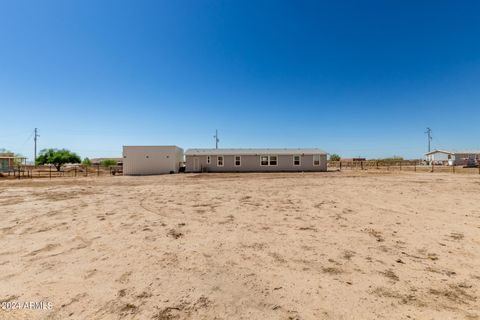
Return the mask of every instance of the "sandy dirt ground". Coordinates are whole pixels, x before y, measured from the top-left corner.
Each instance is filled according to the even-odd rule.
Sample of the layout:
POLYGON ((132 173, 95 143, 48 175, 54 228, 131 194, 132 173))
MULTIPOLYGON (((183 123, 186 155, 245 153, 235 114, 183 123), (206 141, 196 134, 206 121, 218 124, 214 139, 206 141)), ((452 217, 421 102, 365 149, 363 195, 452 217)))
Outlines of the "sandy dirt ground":
POLYGON ((480 319, 480 176, 431 173, 346 173, 273 174, 189 174, 143 177, 118 177, 40 180, 0 181, 0 287, 0 319, 366 319, 480 319), (51 309, 37 310, 24 302, 51 302, 51 309))

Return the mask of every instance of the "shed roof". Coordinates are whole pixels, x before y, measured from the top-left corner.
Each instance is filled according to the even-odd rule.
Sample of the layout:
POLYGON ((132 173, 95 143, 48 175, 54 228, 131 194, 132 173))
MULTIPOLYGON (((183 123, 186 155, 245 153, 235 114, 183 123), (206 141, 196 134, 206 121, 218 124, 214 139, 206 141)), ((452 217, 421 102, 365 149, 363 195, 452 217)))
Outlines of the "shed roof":
POLYGON ((169 148, 171 149, 176 148, 181 149, 181 148, 175 145, 124 145, 123 148, 144 148, 142 149, 149 148, 157 148, 155 149, 163 148, 167 149, 169 148))
POLYGON ((185 153, 186 156, 193 155, 257 155, 298 155, 305 154, 309 155, 316 154, 327 154, 325 151, 317 148, 241 148, 231 149, 223 148, 221 149, 188 149, 185 153))

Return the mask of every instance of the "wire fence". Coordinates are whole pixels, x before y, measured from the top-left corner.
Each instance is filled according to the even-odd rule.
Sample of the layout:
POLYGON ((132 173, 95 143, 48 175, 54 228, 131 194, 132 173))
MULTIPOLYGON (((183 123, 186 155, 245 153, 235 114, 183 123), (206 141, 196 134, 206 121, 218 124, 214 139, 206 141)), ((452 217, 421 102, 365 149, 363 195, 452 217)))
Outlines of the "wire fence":
POLYGON ((425 161, 417 160, 391 161, 385 161, 367 160, 365 161, 328 161, 327 167, 331 170, 345 170, 390 171, 430 172, 456 173, 475 174, 480 174, 480 166, 478 165, 468 167, 461 165, 441 165, 433 163, 429 164, 425 161))
POLYGON ((22 179, 45 178, 51 179, 54 178, 68 177, 72 178, 91 177, 95 177, 117 175, 122 175, 122 170, 121 166, 104 167, 100 165, 86 166, 81 165, 65 166, 58 170, 55 166, 51 165, 34 166, 32 165, 22 165, 18 166, 14 166, 0 169, 0 178, 7 179, 22 179))
MULTIPOLYGON (((328 161, 327 166, 328 170, 351 171, 356 170, 385 172, 429 172, 468 174, 480 174, 480 166, 478 165, 471 167, 456 165, 441 165, 433 163, 429 164, 423 161, 417 160, 391 161, 383 161, 367 160, 365 161, 328 161)), ((85 166, 81 165, 65 166, 58 170, 52 165, 35 166, 23 165, 10 167, 0 169, 0 179, 22 179, 45 178, 49 179, 67 177, 73 178, 90 177, 110 176, 123 174, 122 166, 118 166, 104 167, 100 165, 85 166)))

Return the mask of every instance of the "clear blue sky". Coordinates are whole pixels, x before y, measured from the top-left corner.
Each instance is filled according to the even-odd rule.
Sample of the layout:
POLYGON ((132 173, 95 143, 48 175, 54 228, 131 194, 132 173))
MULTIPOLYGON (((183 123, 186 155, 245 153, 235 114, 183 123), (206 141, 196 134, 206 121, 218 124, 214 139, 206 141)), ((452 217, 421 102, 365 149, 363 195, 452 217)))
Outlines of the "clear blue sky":
POLYGON ((421 157, 426 148, 425 127, 430 126, 434 133, 433 147, 454 149, 479 148, 480 94, 480 1, 258 1, 204 1, 200 0, 180 1, 17 0, 0 2, 0 146, 31 157, 33 153, 32 131, 34 127, 40 128, 39 149, 48 147, 67 148, 89 157, 121 155, 121 145, 151 145, 174 144, 184 147, 212 147, 214 130, 218 127, 221 147, 319 147, 346 157, 355 156, 376 157, 400 155, 410 158, 421 157))

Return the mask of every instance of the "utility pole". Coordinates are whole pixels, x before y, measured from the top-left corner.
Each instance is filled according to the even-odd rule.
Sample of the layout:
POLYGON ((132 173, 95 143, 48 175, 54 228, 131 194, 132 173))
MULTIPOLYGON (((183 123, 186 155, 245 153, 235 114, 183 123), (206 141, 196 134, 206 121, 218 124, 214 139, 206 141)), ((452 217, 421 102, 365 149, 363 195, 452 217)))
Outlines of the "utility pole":
POLYGON ((218 137, 218 131, 216 128, 216 132, 214 137, 215 139, 215 148, 218 149, 218 142, 220 141, 218 137))
POLYGON ((427 127, 425 134, 427 134, 428 144, 428 152, 432 151, 431 150, 431 143, 432 139, 431 132, 432 132, 431 128, 427 127))
POLYGON ((34 131, 34 164, 36 167, 37 150, 37 138, 41 136, 38 133, 38 128, 35 128, 34 131))

